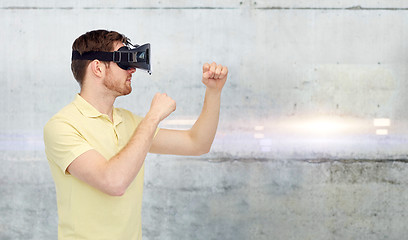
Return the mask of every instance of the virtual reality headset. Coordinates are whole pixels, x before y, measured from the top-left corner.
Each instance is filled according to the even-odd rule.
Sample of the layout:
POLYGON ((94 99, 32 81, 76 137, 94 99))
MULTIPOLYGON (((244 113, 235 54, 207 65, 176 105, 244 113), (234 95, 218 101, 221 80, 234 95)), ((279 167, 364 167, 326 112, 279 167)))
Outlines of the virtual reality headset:
POLYGON ((132 45, 129 43, 133 48, 128 46, 124 46, 113 52, 95 51, 85 52, 81 54, 77 51, 72 51, 72 60, 90 60, 111 61, 117 63, 119 67, 125 70, 128 70, 132 68, 136 68, 144 70, 151 74, 150 55, 150 44, 148 43, 140 46, 138 45, 132 45))

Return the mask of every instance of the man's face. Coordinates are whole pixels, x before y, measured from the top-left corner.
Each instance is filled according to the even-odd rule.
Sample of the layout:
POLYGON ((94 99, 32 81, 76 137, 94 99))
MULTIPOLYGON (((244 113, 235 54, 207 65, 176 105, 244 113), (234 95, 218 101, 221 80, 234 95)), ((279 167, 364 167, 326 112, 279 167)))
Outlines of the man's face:
MULTIPOLYGON (((107 68, 106 75, 104 82, 105 87, 112 91, 118 96, 127 95, 131 93, 132 89, 131 84, 131 80, 132 74, 136 71, 134 68, 127 70, 120 68, 117 64, 113 62, 109 62, 109 67, 107 68)), ((114 51, 117 51, 120 47, 124 46, 122 42, 116 42, 114 45, 114 51)))

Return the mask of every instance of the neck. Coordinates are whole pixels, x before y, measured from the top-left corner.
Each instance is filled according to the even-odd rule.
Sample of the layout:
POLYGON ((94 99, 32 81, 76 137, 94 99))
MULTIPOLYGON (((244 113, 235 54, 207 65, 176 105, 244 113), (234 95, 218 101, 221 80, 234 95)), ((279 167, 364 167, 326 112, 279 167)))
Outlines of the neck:
POLYGON ((98 91, 90 91, 86 89, 88 88, 81 88, 80 95, 83 99, 84 99, 99 111, 100 113, 108 115, 112 122, 113 120, 113 106, 116 99, 116 96, 114 96, 110 94, 97 92, 98 91))

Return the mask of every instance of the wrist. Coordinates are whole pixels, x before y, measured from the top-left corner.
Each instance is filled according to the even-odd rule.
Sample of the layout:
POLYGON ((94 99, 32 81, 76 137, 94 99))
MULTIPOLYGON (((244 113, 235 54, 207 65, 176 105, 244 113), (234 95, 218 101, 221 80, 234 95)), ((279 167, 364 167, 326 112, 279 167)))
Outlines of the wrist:
POLYGON ((145 120, 153 123, 157 125, 160 123, 161 119, 159 115, 154 113, 150 111, 146 114, 145 119, 145 120))
POLYGON ((222 90, 222 89, 215 88, 211 88, 207 87, 206 90, 206 94, 208 94, 214 96, 221 96, 222 90))

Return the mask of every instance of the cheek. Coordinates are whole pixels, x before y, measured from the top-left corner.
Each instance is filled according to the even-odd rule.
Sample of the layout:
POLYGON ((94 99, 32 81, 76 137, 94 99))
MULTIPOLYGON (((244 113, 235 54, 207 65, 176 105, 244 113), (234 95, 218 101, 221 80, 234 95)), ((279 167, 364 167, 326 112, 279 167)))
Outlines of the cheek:
POLYGON ((110 76, 109 76, 113 81, 116 77, 118 79, 122 79, 122 78, 127 76, 127 72, 117 66, 109 72, 110 76))
POLYGON ((104 85, 110 89, 114 84, 113 83, 111 78, 110 77, 106 77, 104 81, 104 85))

